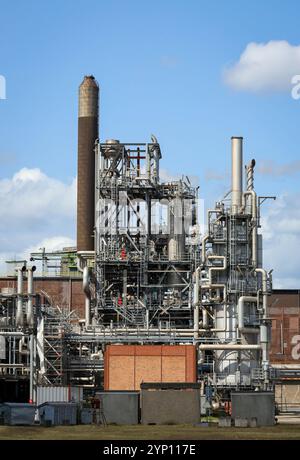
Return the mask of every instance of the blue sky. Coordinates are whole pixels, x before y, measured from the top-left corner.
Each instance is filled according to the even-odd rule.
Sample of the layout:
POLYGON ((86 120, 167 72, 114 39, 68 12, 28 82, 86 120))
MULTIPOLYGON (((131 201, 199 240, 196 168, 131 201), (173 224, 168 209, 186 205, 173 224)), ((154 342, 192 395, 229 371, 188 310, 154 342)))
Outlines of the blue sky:
MULTIPOLYGON (((255 176, 258 194, 283 197, 275 212, 268 209, 269 239, 272 232, 271 223, 283 218, 285 205, 292 208, 299 192, 300 100, 294 100, 287 88, 273 91, 240 90, 224 81, 224 70, 237 62, 249 43, 265 43, 285 40, 292 48, 300 44, 299 28, 300 2, 291 0, 239 1, 164 0, 140 1, 96 0, 0 1, 1 20, 0 37, 0 74, 6 77, 7 99, 0 102, 0 181, 8 181, 23 168, 39 168, 51 185, 57 181, 74 192, 73 180, 76 175, 77 128, 77 91, 84 74, 94 74, 101 87, 100 139, 115 138, 125 141, 146 141, 153 132, 161 144, 163 155, 162 168, 173 174, 185 172, 199 178, 201 195, 209 205, 230 187, 230 136, 241 135, 245 137, 245 162, 255 157, 258 165, 268 165, 255 176)), ((39 239, 63 236, 73 239, 75 235, 74 216, 70 214, 57 233, 54 226, 35 223, 42 228, 33 236, 39 239)), ((287 276, 286 286, 297 281, 298 265, 287 276)), ((0 225, 0 253, 6 253, 7 236, 1 235, 0 225)), ((293 235, 300 244, 300 215, 293 235)), ((32 236, 22 243, 30 247, 35 244, 32 236)))

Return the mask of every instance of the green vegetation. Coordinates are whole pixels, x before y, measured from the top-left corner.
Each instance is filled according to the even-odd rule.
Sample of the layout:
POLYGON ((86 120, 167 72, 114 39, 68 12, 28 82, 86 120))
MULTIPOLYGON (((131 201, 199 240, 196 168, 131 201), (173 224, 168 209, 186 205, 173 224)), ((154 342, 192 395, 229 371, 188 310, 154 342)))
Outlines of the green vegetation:
POLYGON ((28 427, 18 427, 0 426, 0 440, 34 439, 47 440, 118 440, 200 440, 205 439, 217 440, 228 439, 233 440, 246 439, 253 440, 300 439, 300 425, 292 424, 285 424, 269 427, 248 429, 234 428, 220 428, 214 424, 211 427, 184 425, 160 426, 156 425, 146 426, 141 425, 135 426, 117 426, 111 425, 107 427, 92 425, 64 426, 46 428, 38 426, 28 427))

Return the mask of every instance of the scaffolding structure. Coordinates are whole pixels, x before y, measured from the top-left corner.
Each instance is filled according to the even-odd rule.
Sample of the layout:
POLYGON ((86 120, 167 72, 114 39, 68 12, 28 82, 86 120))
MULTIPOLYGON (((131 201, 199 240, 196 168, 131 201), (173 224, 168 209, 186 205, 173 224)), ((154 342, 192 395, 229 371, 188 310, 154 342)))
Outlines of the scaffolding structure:
POLYGON ((242 138, 232 138, 232 180, 231 195, 216 203, 215 207, 207 212, 207 233, 201 236, 197 216, 198 188, 191 185, 187 177, 162 183, 159 174, 161 155, 160 145, 153 136, 151 143, 121 143, 115 140, 95 144, 95 251, 78 251, 74 261, 74 250, 48 255, 44 252, 32 254, 32 260, 55 260, 55 267, 60 266, 63 274, 68 266, 82 278, 85 297, 85 318, 74 318, 73 313, 53 304, 47 293, 33 292, 33 266, 17 267, 17 290, 0 294, 1 373, 7 377, 11 374, 29 376, 32 399, 36 384, 59 385, 81 385, 88 389, 101 388, 103 381, 103 353, 107 344, 194 344, 198 351, 198 377, 227 397, 231 388, 268 389, 272 387, 269 360, 270 326, 267 309, 267 298, 272 288, 272 274, 262 268, 262 237, 259 232, 261 200, 254 191, 254 161, 246 167, 246 191, 242 185, 242 138), (27 280, 28 292, 24 293, 23 284, 24 275, 27 280))

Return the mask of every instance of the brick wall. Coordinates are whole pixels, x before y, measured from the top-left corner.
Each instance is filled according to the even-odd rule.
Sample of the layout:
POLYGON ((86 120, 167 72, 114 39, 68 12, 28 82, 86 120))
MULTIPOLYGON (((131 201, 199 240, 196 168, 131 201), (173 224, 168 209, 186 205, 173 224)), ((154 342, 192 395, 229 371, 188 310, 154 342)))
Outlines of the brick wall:
MULTIPOLYGON (((50 297, 53 304, 68 309, 69 311, 74 310, 80 318, 84 318, 84 294, 82 288, 82 280, 79 278, 51 277, 36 277, 34 280, 34 288, 37 295, 46 296, 43 292, 44 292, 50 297)), ((16 288, 17 278, 0 278, 0 289, 6 287, 12 287, 16 288)), ((24 292, 27 292, 27 283, 24 279, 24 292)))
POLYGON ((194 346, 190 345, 175 345, 171 346, 165 345, 155 345, 151 346, 143 345, 134 345, 130 346, 122 345, 111 345, 106 348, 104 360, 104 390, 139 390, 141 382, 196 382, 196 350, 194 346))

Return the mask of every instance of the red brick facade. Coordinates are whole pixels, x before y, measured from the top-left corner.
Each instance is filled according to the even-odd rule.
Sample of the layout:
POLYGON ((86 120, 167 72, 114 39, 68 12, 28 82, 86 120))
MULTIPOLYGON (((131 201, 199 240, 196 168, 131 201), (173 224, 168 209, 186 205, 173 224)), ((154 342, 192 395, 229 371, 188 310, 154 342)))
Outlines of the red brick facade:
MULTIPOLYGON (((82 279, 78 278, 58 277, 36 277, 34 280, 34 287, 36 294, 39 294, 42 298, 49 296, 51 303, 67 309, 70 311, 74 310, 80 318, 84 318, 84 294, 82 288, 82 279)), ((16 278, 0 278, 0 289, 7 287, 11 287, 16 288, 16 278)), ((24 280, 24 293, 27 289, 27 284, 24 280)))

